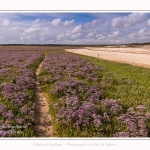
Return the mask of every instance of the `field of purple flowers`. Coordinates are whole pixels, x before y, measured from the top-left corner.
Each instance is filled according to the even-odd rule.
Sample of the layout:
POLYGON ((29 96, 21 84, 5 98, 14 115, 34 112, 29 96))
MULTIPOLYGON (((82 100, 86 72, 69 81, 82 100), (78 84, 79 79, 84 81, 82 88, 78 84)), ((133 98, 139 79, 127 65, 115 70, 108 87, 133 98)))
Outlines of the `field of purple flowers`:
POLYGON ((34 100, 34 81, 35 83, 34 74, 35 68, 37 67, 42 58, 42 53, 38 52, 31 52, 23 51, 13 52, 15 51, 10 52, 0 51, 0 137, 30 137, 34 136, 34 131, 32 127, 34 123, 34 115, 35 117, 34 108, 35 107, 34 100))
MULTIPOLYGON (((49 99, 49 106, 54 128, 55 137, 150 137, 150 114, 147 108, 142 105, 142 102, 134 106, 127 102, 125 103, 124 99, 121 100, 116 98, 112 99, 108 94, 108 90, 112 88, 113 79, 105 74, 106 70, 105 66, 101 65, 97 66, 86 59, 74 54, 63 52, 50 52, 47 56, 40 74, 40 83, 44 91, 48 93, 49 99)), ((35 93, 34 89, 35 77, 34 73, 38 65, 42 60, 43 56, 41 52, 34 51, 0 51, 0 137, 35 137, 33 126, 35 123, 35 106, 34 99, 35 93)), ((135 102, 132 100, 131 104, 135 102)))
POLYGON ((97 66, 91 63, 85 59, 78 56, 74 54, 66 53, 50 53, 43 64, 43 69, 40 75, 40 81, 41 85, 46 92, 49 92, 50 101, 49 102, 50 112, 52 115, 54 128, 56 132, 56 136, 61 137, 150 137, 150 114, 147 110, 143 105, 139 105, 135 107, 128 107, 120 100, 114 100, 107 96, 105 90, 109 85, 109 83, 112 79, 103 75, 103 71, 105 70, 105 66, 97 66))

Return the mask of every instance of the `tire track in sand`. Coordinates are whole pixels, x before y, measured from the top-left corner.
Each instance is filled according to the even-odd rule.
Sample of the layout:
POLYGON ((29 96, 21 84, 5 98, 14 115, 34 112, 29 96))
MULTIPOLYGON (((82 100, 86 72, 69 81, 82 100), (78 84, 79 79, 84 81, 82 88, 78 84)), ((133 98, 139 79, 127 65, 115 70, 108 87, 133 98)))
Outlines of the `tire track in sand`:
POLYGON ((42 62, 41 62, 36 70, 35 75, 35 113, 36 111, 35 116, 36 123, 34 127, 36 135, 36 137, 53 137, 53 131, 52 133, 53 129, 52 126, 51 117, 49 113, 49 109, 48 104, 47 97, 45 93, 43 93, 42 89, 39 82, 39 76, 42 65, 46 58, 46 55, 44 59, 42 62))

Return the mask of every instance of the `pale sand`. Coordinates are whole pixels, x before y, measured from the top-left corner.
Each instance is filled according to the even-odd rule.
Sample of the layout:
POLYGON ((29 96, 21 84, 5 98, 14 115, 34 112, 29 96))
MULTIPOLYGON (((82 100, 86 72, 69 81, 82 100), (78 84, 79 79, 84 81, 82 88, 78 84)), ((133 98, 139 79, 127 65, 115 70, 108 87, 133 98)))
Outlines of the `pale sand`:
POLYGON ((100 58, 107 60, 109 60, 119 62, 126 63, 139 66, 150 68, 150 48, 148 45, 147 47, 137 48, 105 48, 90 47, 86 47, 83 49, 66 49, 66 51, 79 54, 84 55, 95 57, 100 58))
POLYGON ((40 85, 39 80, 39 76, 42 65, 42 64, 46 58, 45 56, 45 58, 40 64, 36 71, 36 81, 35 85, 36 84, 35 89, 36 93, 35 96, 35 100, 36 108, 35 106, 36 114, 35 120, 36 120, 35 128, 34 128, 36 133, 36 137, 53 137, 53 129, 51 119, 51 115, 49 114, 49 110, 47 97, 46 93, 43 93, 43 92, 40 85))

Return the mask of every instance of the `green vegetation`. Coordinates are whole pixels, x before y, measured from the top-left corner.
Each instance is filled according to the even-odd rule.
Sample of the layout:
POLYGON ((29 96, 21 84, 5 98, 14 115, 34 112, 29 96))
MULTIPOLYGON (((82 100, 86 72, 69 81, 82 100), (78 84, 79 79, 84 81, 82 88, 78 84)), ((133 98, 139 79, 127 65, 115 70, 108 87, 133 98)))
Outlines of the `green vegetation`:
POLYGON ((140 105, 144 105, 146 108, 150 110, 150 69, 132 65, 121 63, 110 61, 104 60, 86 56, 80 55, 81 57, 85 58, 96 65, 104 65, 106 69, 103 71, 104 77, 108 79, 109 81, 109 86, 106 87, 107 96, 110 98, 115 99, 120 99, 124 101, 122 102, 128 106, 128 107, 140 105))
POLYGON ((150 92, 149 94, 150 86, 150 69, 146 68, 139 67, 126 64, 109 61, 81 55, 73 54, 81 57, 81 59, 74 60, 74 57, 67 52, 61 51, 57 51, 50 52, 48 58, 44 63, 46 69, 42 68, 40 76, 40 83, 44 92, 48 94, 50 112, 52 116, 52 120, 55 133, 54 136, 59 137, 114 137, 112 136, 121 137, 149 137, 150 121, 149 116, 145 122, 144 120, 142 125, 138 122, 139 120, 142 122, 139 117, 143 118, 150 115, 149 110, 150 112, 150 92), (95 66, 99 66, 99 71, 95 75, 93 80, 89 77, 96 71, 95 69, 91 71, 88 68, 88 62, 95 66), (99 99, 95 98, 91 102, 92 96, 91 94, 97 96, 97 92, 101 91, 97 87, 94 91, 95 85, 102 89, 102 97, 99 97, 99 99), (65 59, 61 56, 50 56, 54 54, 59 54, 63 52, 66 56, 65 59), (86 58, 87 62, 86 65, 83 65, 82 58, 86 58), (124 123, 124 117, 129 120, 129 124, 124 123), (80 87, 83 90, 78 90, 78 81, 85 84, 79 83, 80 87), (77 80, 77 85, 71 87, 72 83, 76 83, 77 80), (80 116, 82 121, 79 123, 78 116, 80 116), (92 120, 93 114, 96 116, 95 120, 92 120), (87 90, 92 89, 92 90, 95 92, 91 93, 87 90), (87 73, 81 70, 88 69, 87 73), (72 103, 76 101, 76 106, 72 103), (80 111, 84 112, 81 116, 80 111), (134 123, 134 129, 131 127, 134 123), (142 130, 145 131, 145 133, 142 133, 142 130), (73 112, 75 114, 72 116, 73 112), (142 128, 145 126, 147 128, 142 128), (71 76, 71 80, 69 79, 71 76))

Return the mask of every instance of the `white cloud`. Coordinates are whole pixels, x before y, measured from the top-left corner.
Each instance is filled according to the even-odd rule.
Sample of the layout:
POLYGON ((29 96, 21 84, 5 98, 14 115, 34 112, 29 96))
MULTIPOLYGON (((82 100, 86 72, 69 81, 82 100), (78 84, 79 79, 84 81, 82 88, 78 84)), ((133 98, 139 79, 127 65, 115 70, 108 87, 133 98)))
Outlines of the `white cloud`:
POLYGON ((64 26, 68 26, 72 24, 74 21, 74 19, 69 21, 67 19, 63 24, 64 26))
POLYGON ((71 30, 67 29, 69 30, 67 30, 65 35, 67 36, 71 36, 73 34, 71 30))
POLYGON ((90 37, 95 35, 95 33, 93 32, 91 32, 86 35, 90 37))
POLYGON ((15 30, 18 30, 18 27, 13 27, 8 30, 13 30, 11 31, 15 30))
POLYGON ((135 39, 133 38, 137 37, 137 33, 132 33, 127 36, 131 39, 135 39))
POLYGON ((97 34, 94 36, 98 37, 102 37, 104 35, 100 34, 97 34))
POLYGON ((113 32, 113 33, 108 35, 109 38, 114 37, 116 37, 119 33, 119 31, 115 31, 117 32, 113 32))
POLYGON ((55 43, 55 41, 53 40, 49 40, 48 43, 55 43))
POLYGON ((133 13, 131 14, 127 15, 129 16, 121 17, 117 17, 112 19, 112 21, 111 26, 114 27, 127 27, 138 24, 146 20, 148 16, 147 14, 143 13, 133 13))
POLYGON ((88 22, 84 25, 87 29, 88 28, 91 27, 89 28, 93 27, 97 26, 97 25, 105 23, 105 19, 101 18, 102 19, 96 19, 91 22, 88 22))
POLYGON ((35 19, 33 23, 39 23, 40 21, 40 19, 38 17, 36 20, 35 19))
POLYGON ((0 35, 0 40, 3 40, 4 39, 3 35, 2 38, 0 35))
POLYGON ((4 26, 8 26, 10 23, 11 22, 7 19, 5 19, 3 20, 4 26))
POLYGON ((144 33, 145 29, 146 28, 139 30, 138 34, 140 34, 140 35, 144 33))
POLYGON ((76 26, 73 30, 73 33, 77 33, 82 32, 82 25, 80 25, 76 26))
POLYGON ((57 18, 59 19, 55 19, 50 23, 54 26, 65 26, 63 27, 70 26, 74 21, 74 19, 69 21, 67 20, 63 22, 61 19, 62 18, 57 18))
POLYGON ((147 22, 147 25, 150 26, 150 18, 147 22))
POLYGON ((105 39, 107 37, 102 34, 96 34, 96 36, 95 37, 100 40, 105 39))
POLYGON ((46 38, 42 37, 38 39, 40 40, 38 41, 41 41, 43 43, 45 39, 46 38))
POLYGON ((30 33, 38 31, 40 29, 31 27, 23 32, 28 33, 30 33))
POLYGON ((112 34, 116 36, 119 34, 119 31, 117 31, 112 34))
POLYGON ((59 40, 64 38, 66 36, 64 34, 60 34, 56 36, 56 39, 59 40))
POLYGON ((79 38, 81 35, 81 33, 76 33, 78 34, 74 34, 70 37, 73 38, 79 38))
POLYGON ((103 13, 99 13, 97 18, 95 15, 92 19, 93 14, 90 14, 90 16, 88 19, 88 14, 84 16, 81 15, 77 16, 76 12, 72 15, 62 14, 62 16, 57 14, 53 15, 51 14, 45 18, 45 14, 40 15, 32 13, 23 15, 19 13, 13 14, 10 13, 6 15, 2 14, 0 16, 1 27, 0 28, 1 35, 0 36, 0 44, 7 43, 35 43, 41 44, 39 43, 63 44, 67 43, 68 44, 99 44, 120 43, 124 43, 128 42, 128 43, 136 41, 138 42, 143 41, 149 41, 150 33, 150 28, 149 30, 150 22, 150 18, 147 17, 150 13, 145 14, 141 13, 125 14, 108 13, 104 15, 103 13), (124 28, 120 29, 120 27, 131 27, 129 28, 124 28), (92 20, 93 21, 88 22, 85 20, 92 20), (83 18, 76 18, 81 16, 83 18), (103 17, 105 19, 100 19, 103 17), (133 26, 139 24, 135 27, 133 26), (111 28, 111 26, 116 28, 111 28), (31 19, 36 18, 38 19, 31 19))
POLYGON ((18 43, 18 40, 14 39, 13 39, 9 42, 13 44, 14 43, 18 43))
POLYGON ((86 31, 85 34, 86 32, 88 37, 93 37, 91 36, 95 37, 97 37, 95 36, 99 34, 99 31, 101 33, 99 30, 91 28, 93 29, 91 30, 92 29, 86 30, 84 31, 86 31))
POLYGON ((62 22, 60 18, 56 19, 55 18, 52 22, 53 27, 54 26, 58 26, 62 25, 62 22))

